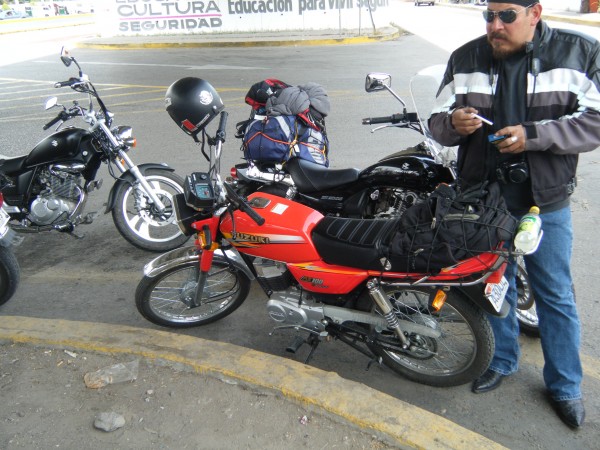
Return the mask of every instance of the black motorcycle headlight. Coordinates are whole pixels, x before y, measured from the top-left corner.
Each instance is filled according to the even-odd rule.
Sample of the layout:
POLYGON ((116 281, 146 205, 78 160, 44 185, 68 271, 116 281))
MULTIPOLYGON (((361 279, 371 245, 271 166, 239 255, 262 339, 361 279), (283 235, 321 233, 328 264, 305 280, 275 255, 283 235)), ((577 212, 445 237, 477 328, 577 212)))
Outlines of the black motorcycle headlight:
POLYGON ((189 236, 195 234, 197 230, 190 226, 195 222, 210 217, 211 213, 210 211, 199 211, 191 207, 186 204, 185 195, 181 193, 173 196, 174 206, 177 220, 177 224, 184 235, 189 236))

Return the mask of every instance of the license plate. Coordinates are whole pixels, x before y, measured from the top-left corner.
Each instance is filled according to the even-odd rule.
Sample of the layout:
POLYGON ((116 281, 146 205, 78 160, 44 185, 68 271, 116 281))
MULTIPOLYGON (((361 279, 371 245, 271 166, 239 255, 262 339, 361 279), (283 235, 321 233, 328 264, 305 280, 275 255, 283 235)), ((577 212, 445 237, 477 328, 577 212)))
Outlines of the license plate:
POLYGON ((490 302, 493 306, 496 311, 500 312, 509 284, 506 278, 502 277, 501 283, 487 283, 484 292, 486 297, 490 302))

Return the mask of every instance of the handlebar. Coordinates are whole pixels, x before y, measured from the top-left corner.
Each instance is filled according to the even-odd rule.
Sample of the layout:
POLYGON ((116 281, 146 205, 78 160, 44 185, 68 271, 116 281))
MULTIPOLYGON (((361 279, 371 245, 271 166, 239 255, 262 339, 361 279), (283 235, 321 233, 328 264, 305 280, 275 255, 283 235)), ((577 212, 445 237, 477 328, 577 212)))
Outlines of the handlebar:
POLYGON ((260 226, 264 224, 265 219, 261 216, 254 210, 250 206, 228 183, 224 183, 225 188, 227 192, 229 198, 241 211, 245 213, 260 226))
POLYGON ((43 126, 43 130, 46 130, 54 125, 60 121, 64 121, 68 120, 71 116, 66 112, 65 111, 61 111, 56 117, 49 122, 43 126))
POLYGON ((226 126, 228 115, 227 111, 222 111, 220 117, 220 119, 218 127, 216 134, 216 140, 221 142, 223 143, 225 142, 226 132, 226 126))
POLYGON ((81 82, 81 80, 79 78, 71 77, 69 80, 60 82, 56 82, 54 85, 55 88, 57 88, 69 86, 73 86, 73 85, 81 82))
POLYGON ((382 124, 386 123, 397 124, 405 122, 408 123, 419 122, 419 118, 417 113, 398 113, 390 116, 380 117, 366 118, 362 119, 362 124, 365 125, 382 124))

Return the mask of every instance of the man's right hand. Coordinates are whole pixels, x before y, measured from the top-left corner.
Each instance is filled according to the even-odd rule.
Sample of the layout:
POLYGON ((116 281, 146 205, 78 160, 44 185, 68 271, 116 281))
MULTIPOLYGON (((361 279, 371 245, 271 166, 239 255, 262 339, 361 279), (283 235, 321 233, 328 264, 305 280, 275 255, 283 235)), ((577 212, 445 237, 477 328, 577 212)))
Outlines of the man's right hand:
POLYGON ((458 108, 452 112, 451 119, 451 123, 458 134, 462 136, 468 136, 478 129, 482 127, 483 123, 480 118, 473 116, 479 112, 474 107, 464 107, 462 108, 458 108))

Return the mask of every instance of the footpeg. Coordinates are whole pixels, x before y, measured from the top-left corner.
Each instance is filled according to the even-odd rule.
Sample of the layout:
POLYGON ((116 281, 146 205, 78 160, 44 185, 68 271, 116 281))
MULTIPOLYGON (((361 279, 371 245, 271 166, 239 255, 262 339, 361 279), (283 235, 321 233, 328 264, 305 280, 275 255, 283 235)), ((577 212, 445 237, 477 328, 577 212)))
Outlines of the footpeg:
POLYGON ((296 336, 293 341, 286 349, 287 352, 294 354, 298 351, 301 346, 307 342, 301 337, 300 336, 296 336))

